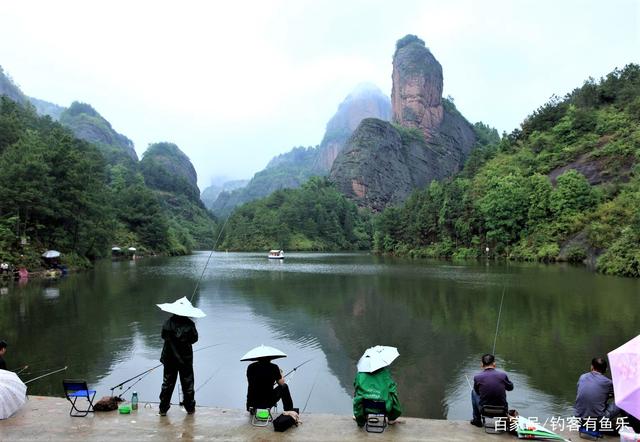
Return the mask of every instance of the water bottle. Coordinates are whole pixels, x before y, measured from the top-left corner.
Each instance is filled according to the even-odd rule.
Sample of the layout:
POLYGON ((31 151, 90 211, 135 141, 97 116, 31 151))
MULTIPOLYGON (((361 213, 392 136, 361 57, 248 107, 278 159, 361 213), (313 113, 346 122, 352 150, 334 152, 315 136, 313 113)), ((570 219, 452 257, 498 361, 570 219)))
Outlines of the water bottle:
POLYGON ((136 391, 134 391, 132 395, 131 403, 132 407, 131 406, 132 410, 137 410, 138 408, 138 395, 136 391))

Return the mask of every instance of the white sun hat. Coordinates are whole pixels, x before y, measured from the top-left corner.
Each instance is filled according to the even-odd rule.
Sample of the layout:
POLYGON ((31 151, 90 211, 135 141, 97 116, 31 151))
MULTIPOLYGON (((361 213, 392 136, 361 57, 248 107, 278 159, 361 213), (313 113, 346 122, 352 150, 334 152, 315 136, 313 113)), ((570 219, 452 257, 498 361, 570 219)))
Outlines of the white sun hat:
POLYGON ((288 356, 285 353, 273 347, 262 345, 254 348, 247 352, 241 359, 241 361, 256 361, 260 359, 274 359, 286 357, 288 356))
POLYGON ((175 314, 176 315, 194 318, 202 318, 206 316, 206 315, 201 309, 194 307, 191 303, 186 297, 183 297, 171 303, 156 304, 160 309, 166 312, 175 314))
POLYGON ((382 346, 378 345, 373 347, 368 348, 358 362, 357 367, 358 372, 366 372, 370 373, 382 368, 390 365, 399 355, 397 348, 388 346, 382 346))

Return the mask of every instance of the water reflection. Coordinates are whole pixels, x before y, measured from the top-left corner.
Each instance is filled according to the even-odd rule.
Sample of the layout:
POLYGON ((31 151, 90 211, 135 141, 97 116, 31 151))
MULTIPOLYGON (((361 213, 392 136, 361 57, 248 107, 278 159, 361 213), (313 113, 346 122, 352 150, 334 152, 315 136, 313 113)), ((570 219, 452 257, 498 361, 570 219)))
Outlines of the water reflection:
MULTIPOLYGON (((458 264, 406 261, 360 254, 288 254, 284 262, 269 260, 263 254, 215 253, 193 301, 209 315, 196 323, 201 337, 195 348, 221 344, 196 354, 195 367, 198 404, 243 408, 246 393, 245 364, 238 360, 244 352, 258 344, 275 345, 290 356, 278 362, 285 371, 308 359, 313 359, 290 380, 293 399, 302 408, 308 399, 307 411, 350 413, 352 388, 356 361, 367 347, 377 344, 398 346, 401 355, 392 368, 407 415, 435 418, 469 418, 469 390, 464 374, 472 378, 481 355, 492 347, 501 292, 506 290, 497 345, 498 360, 517 386, 509 402, 527 416, 565 415, 575 396, 575 382, 594 355, 602 355, 636 335, 640 326, 640 286, 637 280, 606 277, 568 266, 458 264)), ((12 366, 29 365, 33 371, 67 365, 71 366, 64 376, 85 378, 103 394, 122 381, 158 364, 161 349, 160 328, 167 316, 154 305, 191 295, 209 254, 204 252, 192 256, 100 263, 95 271, 72 275, 56 282, 30 281, 24 288, 12 284, 0 301, 0 332, 11 343, 7 359, 12 366)), ((158 368, 134 385, 143 401, 157 401, 162 371, 158 368)), ((60 374, 34 383, 29 391, 34 394, 60 394, 60 374)))

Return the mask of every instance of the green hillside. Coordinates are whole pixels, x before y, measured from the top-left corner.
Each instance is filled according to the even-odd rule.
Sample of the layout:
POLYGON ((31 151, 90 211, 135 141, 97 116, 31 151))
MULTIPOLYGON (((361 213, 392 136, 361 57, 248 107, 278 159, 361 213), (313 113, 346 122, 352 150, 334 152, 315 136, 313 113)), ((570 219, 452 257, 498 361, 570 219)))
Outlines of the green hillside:
POLYGON ((192 210, 188 204, 172 204, 161 198, 147 186, 137 164, 129 162, 109 164, 103 150, 92 143, 79 139, 68 129, 46 117, 39 117, 31 105, 24 106, 2 95, 0 99, 0 186, 2 193, 0 200, 0 259, 16 264, 23 263, 30 268, 39 267, 39 257, 44 249, 56 249, 62 252, 67 263, 74 265, 88 265, 90 260, 110 255, 111 245, 134 246, 142 253, 187 254, 203 237, 210 241, 215 224, 209 214, 201 207, 192 210))
POLYGON ((236 209, 230 217, 225 231, 226 235, 221 248, 231 250, 264 250, 273 249, 326 251, 330 250, 369 249, 371 233, 369 218, 358 213, 356 206, 341 194, 324 178, 314 177, 297 189, 286 189, 277 191, 265 198, 247 203, 236 209))
POLYGON ((605 273, 640 277, 640 171, 637 166, 640 155, 640 66, 632 64, 597 81, 590 79, 581 87, 561 98, 555 97, 530 115, 517 130, 503 137, 501 141, 475 150, 460 175, 442 182, 433 182, 425 189, 415 192, 405 204, 385 210, 375 222, 374 247, 377 252, 430 257, 476 258, 485 255, 512 259, 549 261, 562 260, 591 263, 605 273))

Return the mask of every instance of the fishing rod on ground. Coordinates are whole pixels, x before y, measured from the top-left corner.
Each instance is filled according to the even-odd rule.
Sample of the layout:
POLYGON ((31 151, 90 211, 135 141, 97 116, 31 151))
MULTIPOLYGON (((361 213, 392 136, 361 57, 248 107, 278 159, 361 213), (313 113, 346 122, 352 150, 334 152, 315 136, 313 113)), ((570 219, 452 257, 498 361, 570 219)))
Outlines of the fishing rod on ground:
POLYGON ((37 377, 35 378, 33 378, 24 382, 25 385, 45 377, 67 370, 68 366, 65 366, 65 367, 58 369, 55 370, 37 377))
MULTIPOLYGON (((110 389, 112 397, 115 389, 121 388, 128 383, 134 380, 137 380, 133 385, 128 388, 123 392, 117 395, 119 397, 129 391, 132 387, 149 374, 156 369, 164 364, 160 363, 155 366, 140 373, 118 384, 110 389)), ((222 345, 227 343, 218 343, 214 344, 194 350, 193 353, 195 353, 203 350, 222 345)))

